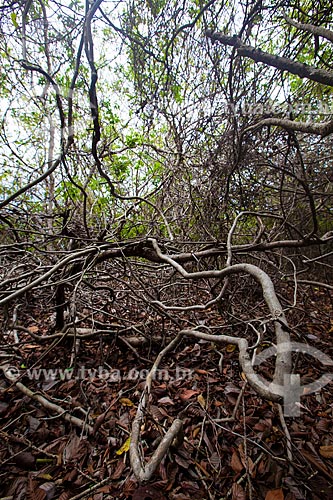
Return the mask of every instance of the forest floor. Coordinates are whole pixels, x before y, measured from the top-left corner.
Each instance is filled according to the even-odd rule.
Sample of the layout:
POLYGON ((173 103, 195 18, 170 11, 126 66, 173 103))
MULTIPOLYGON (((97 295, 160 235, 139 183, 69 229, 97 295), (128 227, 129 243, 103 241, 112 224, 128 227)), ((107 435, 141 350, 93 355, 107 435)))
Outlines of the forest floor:
MULTIPOLYGON (((237 350, 231 345, 220 347, 208 342, 185 338, 162 362, 153 385, 144 428, 141 434, 141 445, 145 456, 149 458, 164 432, 178 416, 184 421, 182 444, 170 448, 150 482, 140 486, 130 468, 128 448, 132 422, 144 387, 146 376, 167 337, 173 337, 179 329, 172 321, 141 309, 117 309, 117 302, 108 306, 106 318, 101 298, 101 312, 94 316, 95 325, 109 324, 110 334, 92 337, 77 344, 73 355, 73 338, 39 341, 36 336, 46 338, 50 333, 50 317, 47 304, 36 301, 20 308, 19 346, 15 341, 12 331, 8 330, 0 344, 1 362, 11 366, 11 374, 19 377, 11 381, 0 371, 0 439, 0 493, 5 499, 63 500, 81 498, 93 499, 172 500, 206 499, 259 500, 333 499, 333 384, 329 383, 319 391, 302 398, 299 417, 282 417, 277 404, 262 400, 248 385, 239 367, 237 350), (33 399, 27 388, 63 409, 63 415, 33 399), (130 347, 120 339, 125 335, 144 336, 146 342, 130 347), (78 425, 65 419, 66 414, 77 417, 83 425, 78 425), (287 460, 288 431, 290 435, 292 460, 287 460), (157 342, 150 340, 156 336, 163 337, 157 342), (228 420, 236 407, 235 418, 228 420)), ((304 286, 300 307, 287 312, 293 341, 310 344, 333 358, 333 342, 332 300, 327 292, 304 286)), ((324 366, 310 355, 294 352, 294 372, 301 375, 302 385, 306 385, 333 369, 324 366)), ((203 327, 219 328, 222 319, 215 309, 204 313, 203 327)), ((259 369, 268 378, 274 370, 273 356, 259 369)), ((269 347, 274 340, 274 334, 268 329, 261 348, 269 347)), ((80 327, 91 328, 91 320, 83 308, 80 327)), ((243 335, 244 324, 239 323, 235 335, 243 335)))

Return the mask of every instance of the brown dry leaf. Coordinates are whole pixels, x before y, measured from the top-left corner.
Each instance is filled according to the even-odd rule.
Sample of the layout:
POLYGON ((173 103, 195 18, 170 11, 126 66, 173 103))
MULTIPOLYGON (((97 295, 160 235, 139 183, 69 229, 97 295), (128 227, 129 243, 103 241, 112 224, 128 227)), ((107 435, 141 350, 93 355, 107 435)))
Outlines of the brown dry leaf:
POLYGON ((98 490, 99 493, 110 493, 111 487, 110 485, 107 485, 103 486, 100 488, 98 490))
POLYGON ((72 460, 78 460, 82 458, 86 452, 86 440, 80 438, 74 433, 70 433, 69 439, 63 452, 63 463, 69 462, 72 460))
POLYGON ((89 496, 87 500, 103 500, 104 496, 103 493, 99 493, 95 494, 93 496, 89 496))
POLYGON ((270 419, 266 419, 266 420, 261 419, 253 426, 253 430, 260 432, 269 432, 272 426, 272 423, 270 419))
POLYGON ((177 454, 175 454, 174 459, 176 463, 182 467, 187 470, 189 467, 189 461, 186 459, 185 459, 177 454))
POLYGON ((203 500, 201 499, 205 498, 203 490, 200 487, 197 482, 189 480, 185 480, 180 482, 180 484, 183 490, 185 490, 188 495, 193 499, 198 499, 203 500))
POLYGON ((117 466, 114 472, 111 477, 112 480, 115 480, 120 478, 126 465, 124 461, 120 459, 118 462, 117 466))
POLYGON ((194 429, 192 433, 193 437, 194 439, 199 433, 201 429, 201 427, 197 427, 195 428, 194 429))
POLYGON ((144 500, 147 498, 153 498, 157 500, 163 500, 166 498, 162 492, 152 486, 146 485, 148 486, 141 486, 135 490, 132 496, 132 500, 144 500))
POLYGON ((319 450, 320 455, 325 458, 333 458, 333 445, 329 445, 327 446, 321 446, 319 450))
POLYGON ((187 401, 189 399, 193 396, 197 394, 201 391, 188 389, 183 389, 179 395, 181 400, 183 401, 187 401))
POLYGON ((38 482, 36 481, 31 477, 29 477, 26 494, 26 499, 29 500, 45 500, 46 498, 46 493, 43 491, 39 490, 38 486, 38 482))
MULTIPOLYGON (((330 428, 331 424, 331 423, 330 419, 326 418, 322 418, 317 422, 316 427, 316 431, 321 432, 328 432, 330 428)), ((319 417, 319 412, 318 415, 319 417)))
POLYGON ((255 476, 255 466, 251 458, 250 457, 245 455, 243 443, 241 443, 238 448, 239 455, 241 462, 243 465, 245 469, 247 469, 253 479, 255 476))
POLYGON ((272 490, 271 490, 266 493, 265 500, 284 500, 284 496, 283 492, 281 488, 276 489, 272 490))
POLYGON ((173 488, 175 481, 178 476, 179 472, 179 469, 176 463, 169 463, 167 467, 167 473, 168 479, 167 484, 164 489, 165 492, 169 492, 169 500, 171 497, 173 488))
POLYGON ((264 474, 266 470, 267 464, 266 458, 261 459, 258 465, 258 474, 260 475, 264 474))
POLYGON ((36 325, 32 325, 34 326, 29 326, 28 329, 31 333, 37 333, 39 331, 39 327, 36 325))
POLYGON ((303 449, 301 449, 301 453, 305 458, 310 463, 327 477, 331 480, 333 480, 333 475, 331 475, 326 466, 319 456, 314 453, 311 453, 303 449))
POLYGON ((137 482, 130 477, 128 478, 127 478, 123 487, 123 493, 125 496, 126 497, 132 496, 133 494, 133 493, 137 487, 137 482))
POLYGON ((46 496, 46 500, 50 500, 54 498, 56 494, 56 484, 53 482, 47 482, 38 487, 38 491, 45 494, 46 496))
POLYGON ((71 492, 70 491, 66 491, 64 492, 59 496, 58 500, 68 500, 73 496, 71 492))
POLYGON ((234 483, 232 487, 232 500, 246 500, 246 494, 244 490, 240 484, 234 483))
POLYGON ((221 458, 218 454, 217 452, 213 452, 211 455, 210 459, 210 463, 213 467, 217 469, 220 466, 221 462, 221 458))
POLYGON ((232 455, 231 462, 231 466, 234 471, 238 473, 242 471, 244 467, 243 468, 243 464, 242 464, 238 454, 237 451, 234 451, 232 455))
POLYGON ((167 404, 174 405, 174 403, 171 399, 171 398, 167 396, 165 397, 164 397, 158 400, 159 403, 162 404, 167 404))
POLYGON ((206 468, 208 464, 207 463, 202 461, 201 463, 197 462, 195 463, 196 467, 198 467, 201 472, 208 478, 210 477, 210 475, 206 468))
POLYGON ((67 471, 64 477, 64 481, 70 483, 68 484, 73 484, 76 480, 78 476, 78 472, 76 469, 72 469, 67 471))
POLYGON ((161 480, 161 481, 166 483, 167 485, 168 480, 167 471, 165 465, 162 460, 162 462, 160 464, 158 469, 161 480))
POLYGON ((155 405, 150 405, 150 412, 154 419, 158 421, 162 420, 163 418, 167 416, 167 413, 161 408, 155 405))

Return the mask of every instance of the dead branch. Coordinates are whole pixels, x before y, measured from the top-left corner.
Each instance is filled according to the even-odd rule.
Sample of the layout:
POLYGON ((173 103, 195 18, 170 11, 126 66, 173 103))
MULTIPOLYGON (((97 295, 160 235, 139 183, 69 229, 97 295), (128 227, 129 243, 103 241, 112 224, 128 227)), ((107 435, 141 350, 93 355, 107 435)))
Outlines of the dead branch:
MULTIPOLYGON (((287 71, 302 78, 306 78, 313 81, 329 86, 333 86, 333 72, 318 68, 313 67, 306 64, 297 62, 285 57, 282 57, 268 53, 254 47, 244 44, 238 36, 228 36, 218 32, 213 32, 210 30, 206 30, 206 36, 211 39, 213 43, 217 41, 226 46, 231 46, 235 48, 239 56, 247 57, 256 62, 261 62, 282 71, 287 71)), ((333 132, 333 120, 321 123, 307 122, 300 122, 288 119, 276 118, 272 117, 261 120, 260 122, 249 127, 242 134, 252 131, 264 126, 279 126, 288 130, 296 131, 318 135, 325 137, 329 135, 333 132)), ((286 18, 287 22, 293 25, 310 31, 309 25, 302 25, 286 18)), ((330 30, 323 30, 320 35, 332 40, 333 34, 330 30)), ((316 30, 316 35, 319 34, 316 30)))
POLYGON ((333 32, 330 30, 321 26, 316 26, 311 24, 305 23, 301 23, 297 22, 286 15, 284 13, 283 16, 287 23, 297 28, 308 32, 316 36, 320 36, 324 38, 333 43, 333 32))
POLYGON ((329 86, 333 86, 333 72, 313 67, 306 64, 291 60, 291 59, 274 55, 244 44, 238 36, 228 36, 218 32, 213 32, 210 30, 206 30, 206 36, 213 41, 217 41, 223 44, 235 47, 239 55, 248 57, 257 62, 261 62, 281 70, 283 71, 287 71, 300 77, 309 79, 329 86))

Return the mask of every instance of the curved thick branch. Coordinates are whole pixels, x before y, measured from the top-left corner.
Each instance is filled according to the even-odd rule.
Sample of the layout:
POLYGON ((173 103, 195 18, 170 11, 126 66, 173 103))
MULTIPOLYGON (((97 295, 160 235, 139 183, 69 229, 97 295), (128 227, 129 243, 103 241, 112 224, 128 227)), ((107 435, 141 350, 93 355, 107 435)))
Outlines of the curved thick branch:
POLYGON ((149 480, 167 452, 170 446, 180 433, 182 429, 182 421, 176 418, 173 423, 161 441, 148 463, 144 463, 139 452, 139 441, 141 428, 147 408, 149 397, 151 389, 151 385, 159 365, 164 355, 175 347, 178 343, 180 339, 180 335, 176 336, 159 354, 146 379, 145 388, 140 401, 135 418, 132 425, 132 429, 130 447, 130 459, 132 468, 135 475, 140 482, 144 482, 149 480))
MULTIPOLYGON (((271 314, 274 322, 277 346, 277 355, 273 383, 278 386, 283 386, 285 374, 290 373, 291 365, 291 353, 286 346, 290 345, 289 329, 288 324, 280 303, 276 295, 273 284, 270 278, 266 273, 256 266, 244 263, 232 265, 220 270, 202 271, 190 273, 185 270, 181 265, 168 256, 163 254, 158 245, 156 240, 150 239, 151 242, 158 256, 177 270, 184 278, 191 279, 220 278, 244 272, 251 275, 261 286, 263 292, 263 296, 271 314)), ((247 347, 247 340, 238 338, 233 341, 238 345, 240 352, 240 361, 244 371, 251 385, 265 397, 272 399, 279 399, 280 394, 275 394, 269 390, 265 390, 261 383, 258 385, 258 379, 252 367, 250 359, 246 351, 247 347)))

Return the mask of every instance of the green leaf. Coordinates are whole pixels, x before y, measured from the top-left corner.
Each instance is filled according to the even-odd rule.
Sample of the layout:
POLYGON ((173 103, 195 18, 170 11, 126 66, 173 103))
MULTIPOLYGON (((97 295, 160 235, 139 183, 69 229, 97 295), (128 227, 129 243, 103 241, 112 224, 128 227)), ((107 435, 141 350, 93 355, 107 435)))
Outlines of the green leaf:
POLYGON ((11 19, 13 24, 15 28, 18 28, 19 26, 17 22, 17 14, 14 12, 12 12, 11 15, 11 19))

